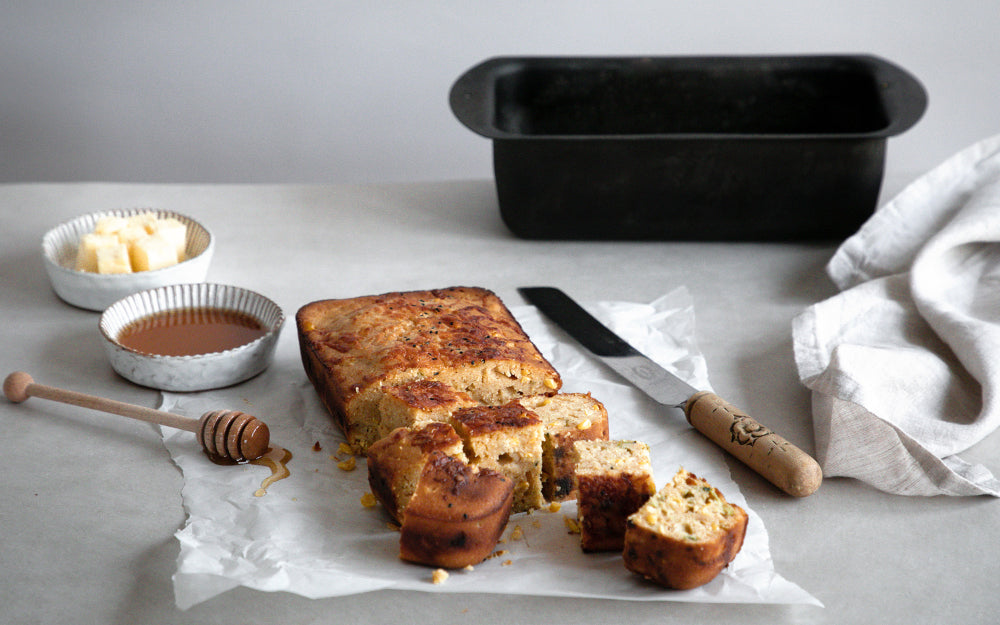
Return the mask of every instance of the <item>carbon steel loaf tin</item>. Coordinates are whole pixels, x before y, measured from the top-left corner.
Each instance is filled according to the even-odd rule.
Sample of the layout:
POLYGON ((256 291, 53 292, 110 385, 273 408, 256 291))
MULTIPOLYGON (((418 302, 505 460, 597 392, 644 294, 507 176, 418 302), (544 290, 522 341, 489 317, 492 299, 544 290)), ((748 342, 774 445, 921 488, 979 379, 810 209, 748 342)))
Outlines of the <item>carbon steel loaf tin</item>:
POLYGON ((904 132, 919 120, 928 104, 925 90, 913 76, 892 63, 870 55, 821 55, 812 56, 646 57, 504 57, 489 59, 469 69, 454 84, 450 93, 451 110, 466 127, 492 140, 495 180, 502 219, 517 236, 533 239, 656 240, 825 240, 842 238, 854 232, 874 211, 883 177, 887 138, 904 132))

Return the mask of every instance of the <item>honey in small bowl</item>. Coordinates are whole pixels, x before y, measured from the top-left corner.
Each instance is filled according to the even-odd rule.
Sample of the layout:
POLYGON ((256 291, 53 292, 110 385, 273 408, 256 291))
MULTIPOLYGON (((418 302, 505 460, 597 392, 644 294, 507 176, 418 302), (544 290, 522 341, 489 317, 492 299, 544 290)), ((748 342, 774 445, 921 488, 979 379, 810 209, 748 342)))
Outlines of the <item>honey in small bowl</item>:
POLYGON ((183 308, 158 312, 141 318, 126 325, 117 336, 118 342, 125 347, 140 352, 168 356, 190 356, 224 351, 245 345, 265 335, 268 329, 252 315, 240 311, 212 308, 183 308))

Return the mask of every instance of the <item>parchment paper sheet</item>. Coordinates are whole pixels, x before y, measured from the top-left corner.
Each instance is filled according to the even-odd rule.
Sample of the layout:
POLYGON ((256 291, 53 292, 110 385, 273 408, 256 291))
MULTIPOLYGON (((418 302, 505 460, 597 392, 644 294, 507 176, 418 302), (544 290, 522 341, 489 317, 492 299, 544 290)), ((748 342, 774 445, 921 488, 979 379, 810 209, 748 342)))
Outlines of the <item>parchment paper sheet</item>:
MULTIPOLYGON (((451 593, 474 592, 638 600, 745 603, 795 603, 821 605, 819 601, 775 572, 769 549, 767 531, 731 479, 722 452, 685 423, 682 412, 658 405, 586 354, 531 307, 511 307, 527 333, 564 378, 564 392, 591 392, 609 411, 611 438, 642 440, 650 445, 657 486, 663 486, 681 465, 712 482, 731 501, 747 509, 750 519, 744 547, 728 568, 710 584, 690 591, 671 591, 649 583, 624 568, 620 554, 583 554, 577 535, 568 533, 564 517, 575 517, 575 503, 567 502, 556 513, 545 510, 513 515, 498 550, 504 551, 467 571, 454 571, 443 585, 430 583, 432 570, 398 559, 398 533, 387 526, 388 517, 380 506, 365 508, 360 500, 369 490, 364 457, 358 457, 355 471, 338 469, 338 461, 349 457, 337 450, 343 439, 307 381, 298 356, 293 326, 286 327, 273 365, 257 378, 236 387, 193 394, 164 393, 161 409, 195 418, 212 409, 241 409, 264 420, 270 427, 272 444, 290 450, 289 477, 272 483, 263 496, 254 496, 272 470, 260 465, 218 466, 207 459, 191 433, 162 427, 164 443, 184 477, 182 495, 188 521, 177 534, 180 550, 174 581, 176 604, 183 610, 240 585, 263 591, 285 591, 312 598, 338 596, 389 588, 451 593), (516 541, 509 535, 518 525, 524 536, 516 541)), ((694 312, 688 292, 682 287, 649 304, 601 302, 586 307, 646 354, 700 388, 710 389, 705 364, 694 340, 694 312)))

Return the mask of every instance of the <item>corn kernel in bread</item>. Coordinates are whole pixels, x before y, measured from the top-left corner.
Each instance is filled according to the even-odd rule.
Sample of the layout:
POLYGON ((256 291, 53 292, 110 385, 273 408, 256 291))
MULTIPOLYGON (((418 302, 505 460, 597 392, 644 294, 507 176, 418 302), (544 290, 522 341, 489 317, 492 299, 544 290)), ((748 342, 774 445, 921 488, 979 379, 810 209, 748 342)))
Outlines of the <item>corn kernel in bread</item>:
POLYGON ((623 546, 627 518, 641 507, 655 491, 648 445, 637 441, 620 441, 588 440, 575 442, 571 454, 572 461, 575 467, 575 483, 577 491, 577 511, 581 534, 581 547, 585 552, 606 551, 620 551, 623 546))
POLYGON ((514 513, 540 508, 545 504, 541 484, 543 425, 539 418, 516 402, 511 402, 502 406, 482 406, 459 409, 451 417, 451 422, 457 433, 462 437, 469 463, 473 466, 492 469, 510 478, 514 483, 514 513))
POLYGON ((415 491, 403 515, 400 531, 400 558, 423 565, 453 569, 478 564, 492 553, 507 523, 511 511, 513 488, 511 480, 490 469, 472 467, 456 458, 435 450, 431 455, 421 474, 415 491))
POLYGON ((498 297, 484 288, 455 287, 444 289, 396 293, 312 302, 301 307, 296 315, 301 355, 306 372, 324 404, 356 450, 363 451, 380 436, 378 407, 384 388, 420 379, 438 380, 484 404, 503 404, 517 397, 558 391, 562 382, 556 370, 546 361, 498 297))
POLYGON ((721 492, 700 478, 682 469, 676 474, 671 482, 659 491, 628 519, 622 558, 627 569, 665 586, 677 589, 690 589, 707 583, 719 574, 735 557, 742 546, 748 519, 746 512, 738 506, 727 502, 721 492))
POLYGON ((465 460, 462 440, 450 425, 433 421, 420 428, 399 428, 370 446, 367 451, 368 479, 372 492, 393 518, 399 521, 415 490, 422 471, 432 453, 439 452, 465 460))
POLYGON ((570 457, 573 443, 579 440, 607 440, 609 433, 607 411, 603 404, 587 393, 563 393, 550 396, 534 396, 518 399, 518 403, 530 410, 543 421, 545 436, 543 443, 543 494, 547 501, 562 501, 576 498, 573 478, 574 466, 570 457))
POLYGON ((450 414, 459 408, 478 405, 468 394, 457 391, 449 386, 438 381, 424 379, 386 388, 378 406, 380 436, 385 436, 398 427, 418 428, 430 422, 447 422, 450 414))

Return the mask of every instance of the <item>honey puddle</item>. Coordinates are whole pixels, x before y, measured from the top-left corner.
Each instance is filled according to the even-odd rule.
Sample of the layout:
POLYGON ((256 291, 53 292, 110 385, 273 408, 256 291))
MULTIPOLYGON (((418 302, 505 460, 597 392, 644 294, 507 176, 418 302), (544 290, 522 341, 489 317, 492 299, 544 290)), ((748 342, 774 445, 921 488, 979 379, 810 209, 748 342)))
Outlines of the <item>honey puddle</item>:
POLYGON ((265 454, 257 459, 249 461, 251 464, 269 467, 272 472, 270 476, 263 481, 260 488, 254 492, 254 497, 263 497, 267 492, 267 488, 277 481, 289 477, 290 473, 286 465, 292 458, 292 454, 289 450, 278 447, 279 448, 269 448, 265 454))

